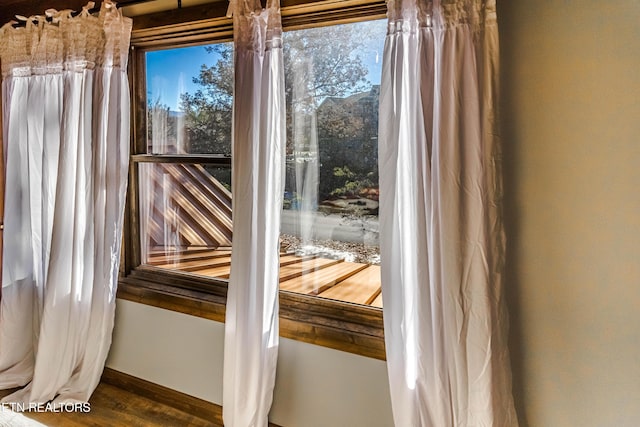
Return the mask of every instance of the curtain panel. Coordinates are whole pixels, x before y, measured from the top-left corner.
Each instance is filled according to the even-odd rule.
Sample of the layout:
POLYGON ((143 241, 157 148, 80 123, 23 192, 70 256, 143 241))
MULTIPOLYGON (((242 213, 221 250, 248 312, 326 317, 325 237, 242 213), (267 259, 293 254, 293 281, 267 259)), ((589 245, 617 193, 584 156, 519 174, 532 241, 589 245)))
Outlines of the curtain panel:
POLYGON ((129 155, 129 92, 126 70, 132 21, 122 16, 112 1, 105 0, 97 17, 89 13, 91 2, 75 17, 68 11, 48 10, 44 16, 32 16, 24 26, 16 28, 10 23, 0 29, 0 55, 2 66, 3 137, 6 172, 2 298, 0 305, 0 389, 23 387, 3 401, 31 403, 87 401, 99 381, 110 344, 113 325, 129 155))
POLYGON ((388 0, 388 33, 384 50, 380 102, 380 116, 379 135, 381 269, 386 350, 394 420, 396 426, 517 426, 511 393, 511 378, 506 340, 507 326, 503 293, 504 237, 501 213, 501 182, 499 140, 497 116, 498 40, 495 0, 388 0))
POLYGON ((233 234, 231 268, 226 308, 223 391, 223 416, 225 425, 232 427, 265 427, 274 389, 279 337, 278 286, 279 268, 279 232, 284 188, 285 126, 285 100, 280 8, 278 0, 268 0, 266 9, 262 8, 259 0, 232 0, 229 10, 233 15, 235 71, 232 143, 233 234))

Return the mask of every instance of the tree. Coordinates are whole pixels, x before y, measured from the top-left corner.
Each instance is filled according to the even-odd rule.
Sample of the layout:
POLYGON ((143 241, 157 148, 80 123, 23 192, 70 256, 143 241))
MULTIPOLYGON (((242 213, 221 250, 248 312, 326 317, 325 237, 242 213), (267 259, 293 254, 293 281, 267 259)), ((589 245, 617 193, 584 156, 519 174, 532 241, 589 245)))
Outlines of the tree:
MULTIPOLYGON (((359 52, 363 45, 362 41, 364 34, 359 34, 356 28, 350 25, 315 28, 285 33, 283 39, 283 52, 285 68, 285 92, 287 107, 287 148, 290 153, 294 139, 292 133, 293 114, 307 115, 315 114, 319 106, 328 98, 339 98, 365 90, 370 84, 367 79, 368 70, 359 52)), ((318 126, 335 126, 331 120, 340 121, 341 117, 333 116, 319 122, 318 126)))
MULTIPOLYGON (((318 150, 316 132, 311 130, 317 126, 318 134, 341 142, 347 136, 352 139, 361 137, 367 132, 363 129, 366 124, 362 117, 347 114, 344 104, 337 103, 331 108, 318 108, 322 105, 329 105, 331 99, 339 99, 368 90, 372 87, 367 79, 368 69, 364 62, 362 52, 366 40, 374 34, 367 34, 367 25, 342 25, 287 32, 283 33, 283 47, 287 125, 287 159, 304 150, 307 157, 315 157, 320 166, 320 198, 329 196, 335 188, 330 188, 333 182, 340 182, 334 179, 334 168, 344 168, 346 159, 318 150)), ((183 94, 180 106, 185 115, 186 130, 191 146, 191 152, 230 154, 233 83, 233 55, 231 42, 207 47, 207 51, 219 57, 213 66, 202 65, 199 75, 193 80, 200 87, 194 94, 183 94)), ((375 169, 375 158, 374 162, 370 164, 370 169, 375 169)))
POLYGON ((231 154, 231 129, 233 96, 233 55, 231 43, 225 43, 206 47, 207 52, 219 55, 219 59, 214 66, 209 67, 203 64, 198 77, 192 80, 201 87, 193 94, 186 93, 181 96, 180 106, 185 115, 185 121, 186 131, 190 145, 190 152, 195 153, 231 154))

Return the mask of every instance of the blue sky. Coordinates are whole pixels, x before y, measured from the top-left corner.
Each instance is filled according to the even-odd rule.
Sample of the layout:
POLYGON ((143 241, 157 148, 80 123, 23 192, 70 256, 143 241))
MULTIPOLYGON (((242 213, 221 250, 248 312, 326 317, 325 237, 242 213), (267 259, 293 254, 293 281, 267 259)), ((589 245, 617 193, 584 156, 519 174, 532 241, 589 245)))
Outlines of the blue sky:
POLYGON ((182 48, 148 52, 146 56, 147 68, 147 83, 148 91, 147 96, 154 101, 159 98, 161 103, 167 105, 174 111, 178 111, 179 94, 184 92, 193 93, 199 87, 191 80, 198 75, 202 64, 214 65, 217 60, 217 55, 213 53, 207 53, 204 46, 182 48))
MULTIPOLYGON (((204 46, 182 48, 147 52, 146 56, 147 68, 147 79, 148 95, 152 101, 159 99, 161 103, 169 106, 171 110, 178 111, 180 93, 194 93, 199 87, 193 83, 193 77, 197 76, 202 65, 213 66, 219 57, 213 53, 207 53, 204 46)), ((386 31, 386 20, 372 21, 361 25, 374 25, 379 28, 380 37, 365 41, 365 48, 359 52, 369 70, 369 74, 367 77, 372 84, 379 84, 384 38, 386 31)))

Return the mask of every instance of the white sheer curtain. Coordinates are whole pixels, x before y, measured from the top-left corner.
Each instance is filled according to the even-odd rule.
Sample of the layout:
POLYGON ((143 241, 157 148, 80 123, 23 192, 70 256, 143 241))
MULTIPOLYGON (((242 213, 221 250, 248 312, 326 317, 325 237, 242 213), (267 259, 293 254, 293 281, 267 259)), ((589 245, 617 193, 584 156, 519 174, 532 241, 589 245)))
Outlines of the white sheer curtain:
POLYGON ((2 299, 0 303, 0 389, 26 386, 3 400, 13 402, 43 403, 55 398, 57 402, 87 401, 99 381, 110 344, 113 325, 128 163, 129 119, 129 94, 126 70, 131 20, 122 16, 111 1, 105 0, 98 17, 88 14, 91 3, 75 18, 68 12, 47 11, 50 22, 43 16, 30 17, 25 27, 14 28, 9 23, 0 30, 0 56, 2 64, 3 134, 6 173, 2 299))
POLYGON ((232 0, 229 11, 234 15, 235 79, 233 122, 233 170, 232 175, 233 213, 233 236, 231 270, 226 308, 223 393, 223 414, 226 427, 266 426, 275 380, 278 345, 278 286, 279 264, 279 232, 284 186, 285 112, 284 78, 279 0, 268 0, 266 10, 261 9, 259 0, 232 0))
POLYGON ((389 25, 384 54, 380 103, 379 151, 380 179, 380 231, 386 350, 395 426, 517 426, 512 399, 509 360, 506 344, 506 321, 502 289, 502 272, 504 260, 504 240, 500 208, 501 198, 499 140, 496 115, 498 58, 498 41, 495 0, 428 1, 424 0, 390 0, 388 4, 389 25))

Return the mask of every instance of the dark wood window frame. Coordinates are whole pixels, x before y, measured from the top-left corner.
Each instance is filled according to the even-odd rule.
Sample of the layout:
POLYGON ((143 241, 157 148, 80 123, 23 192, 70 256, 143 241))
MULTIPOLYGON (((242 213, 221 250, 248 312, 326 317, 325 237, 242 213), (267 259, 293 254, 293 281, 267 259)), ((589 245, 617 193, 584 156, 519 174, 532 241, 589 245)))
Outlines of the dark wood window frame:
MULTIPOLYGON (((135 17, 129 71, 132 94, 132 150, 129 188, 125 221, 123 261, 117 298, 180 312, 217 321, 224 322, 227 287, 226 281, 148 266, 141 266, 138 209, 138 164, 149 162, 185 162, 185 156, 159 156, 146 154, 146 110, 145 51, 233 40, 232 20, 225 16, 228 5, 226 1, 135 17)), ((385 360, 382 309, 280 291, 280 336, 383 360, 385 360)), ((349 0, 310 2, 306 0, 283 0, 282 17, 284 31, 298 29, 384 18, 386 14, 386 3, 379 0, 349 0)), ((190 156, 187 162, 229 166, 231 159, 218 156, 190 156)))

